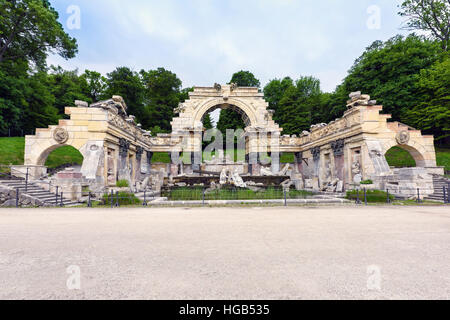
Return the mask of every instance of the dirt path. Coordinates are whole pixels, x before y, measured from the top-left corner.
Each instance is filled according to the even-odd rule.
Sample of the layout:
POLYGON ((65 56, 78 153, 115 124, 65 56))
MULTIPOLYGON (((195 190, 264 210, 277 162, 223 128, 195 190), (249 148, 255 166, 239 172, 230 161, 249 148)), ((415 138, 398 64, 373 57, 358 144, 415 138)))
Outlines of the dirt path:
POLYGON ((156 299, 375 299, 383 298, 416 299, 422 298, 450 299, 450 211, 448 207, 376 207, 360 208, 339 206, 311 208, 251 208, 93 209, 36 209, 26 210, 0 209, 0 299, 129 299, 133 298, 156 299), (67 284, 73 289, 78 283, 78 270, 80 274, 80 290, 69 290, 67 284))

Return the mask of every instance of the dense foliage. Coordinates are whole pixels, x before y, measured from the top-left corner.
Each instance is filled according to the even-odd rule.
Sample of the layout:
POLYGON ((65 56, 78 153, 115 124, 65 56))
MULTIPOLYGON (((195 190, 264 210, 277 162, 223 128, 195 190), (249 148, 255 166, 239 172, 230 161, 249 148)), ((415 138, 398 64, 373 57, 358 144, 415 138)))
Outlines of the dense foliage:
POLYGON ((323 122, 327 123, 341 116, 345 112, 349 93, 355 91, 361 91, 370 95, 385 107, 383 112, 392 114, 393 120, 400 121, 421 130, 426 134, 433 134, 439 144, 448 144, 450 116, 450 67, 449 54, 441 48, 438 42, 433 41, 413 34, 405 38, 401 36, 394 37, 385 42, 376 41, 355 61, 343 83, 339 85, 333 93, 321 93, 319 80, 302 76, 295 84, 290 78, 272 80, 263 90, 271 108, 276 111, 274 118, 288 134, 299 134, 303 130, 307 130, 310 124, 323 122))
MULTIPOLYGON (((224 136, 226 135, 226 129, 245 129, 245 124, 240 114, 234 111, 229 109, 224 109, 226 110, 221 110, 219 120, 217 124, 217 128, 221 131, 224 136)), ((247 71, 240 71, 235 73, 234 73, 230 81, 230 82, 242 87, 260 87, 260 82, 251 72, 247 71)))

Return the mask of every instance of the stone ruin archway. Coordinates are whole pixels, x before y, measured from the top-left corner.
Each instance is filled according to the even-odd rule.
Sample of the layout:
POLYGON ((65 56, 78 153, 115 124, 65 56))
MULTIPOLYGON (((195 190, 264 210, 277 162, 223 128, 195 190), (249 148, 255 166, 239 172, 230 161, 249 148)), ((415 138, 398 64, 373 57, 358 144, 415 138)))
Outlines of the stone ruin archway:
MULTIPOLYGON (((221 85, 217 84, 213 87, 195 87, 193 92, 189 93, 189 99, 180 105, 174 112, 179 115, 172 122, 172 136, 180 136, 184 142, 183 150, 192 153, 192 158, 197 168, 201 161, 203 126, 203 119, 206 114, 218 108, 225 109, 232 109, 241 114, 246 125, 245 131, 247 159, 257 159, 257 154, 261 152, 267 152, 278 151, 277 147, 282 129, 273 120, 273 111, 269 109, 269 105, 264 99, 264 95, 255 87, 239 87, 233 84, 229 85, 221 85), (269 143, 268 140, 275 136, 277 143, 269 143)), ((274 171, 280 169, 275 166, 274 171)))
POLYGON ((173 119, 172 123, 173 133, 182 133, 188 131, 194 131, 203 129, 202 124, 202 120, 206 113, 218 108, 230 108, 238 110, 242 115, 247 126, 271 132, 281 132, 281 128, 272 120, 273 111, 268 110, 269 105, 264 99, 263 94, 259 92, 258 88, 248 87, 238 87, 234 85, 226 85, 222 86, 217 84, 213 87, 195 87, 193 92, 189 93, 189 99, 180 105, 174 112, 180 116, 173 119))
MULTIPOLYGON (((172 120, 172 133, 153 135, 137 124, 134 117, 126 114, 126 105, 121 97, 115 96, 111 99, 89 105, 78 100, 75 107, 67 107, 66 112, 71 118, 67 120, 60 120, 58 125, 36 130, 36 135, 26 137, 24 169, 33 167, 36 172, 44 169, 44 162, 50 152, 62 146, 69 145, 80 151, 84 158, 82 170, 83 177, 102 187, 113 187, 118 179, 128 179, 132 184, 142 182, 152 174, 152 153, 189 153, 202 162, 202 136, 204 131, 202 119, 206 113, 218 108, 233 108, 242 114, 245 122, 246 154, 247 173, 254 176, 275 174, 280 176, 285 174, 278 163, 272 161, 271 170, 264 168, 259 155, 263 153, 295 153, 295 162, 292 179, 304 181, 305 188, 311 188, 318 191, 326 189, 332 191, 349 189, 355 185, 355 178, 375 180, 381 189, 402 174, 390 169, 384 156, 391 147, 398 145, 412 154, 418 167, 407 172, 412 177, 405 180, 409 182, 428 173, 443 174, 443 168, 436 167, 436 159, 433 136, 422 135, 420 131, 397 122, 388 122, 390 115, 381 114, 382 108, 366 94, 352 93, 344 116, 329 123, 318 124, 296 136, 281 136, 282 128, 272 120, 273 114, 259 89, 217 84, 213 87, 195 87, 188 100, 180 104, 175 113, 179 115, 172 120)), ((165 177, 183 175, 183 165, 172 163, 165 167, 165 177)), ((195 172, 197 163, 186 168, 195 172)), ((37 178, 43 174, 34 174, 37 178)))

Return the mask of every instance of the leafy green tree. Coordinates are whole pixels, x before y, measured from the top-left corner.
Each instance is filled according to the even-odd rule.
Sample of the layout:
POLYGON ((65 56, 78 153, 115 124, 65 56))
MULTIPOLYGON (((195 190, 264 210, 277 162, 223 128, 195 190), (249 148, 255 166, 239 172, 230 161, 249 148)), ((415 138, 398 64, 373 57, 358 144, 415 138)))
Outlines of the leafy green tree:
POLYGON ((418 94, 420 94, 420 99, 415 106, 407 111, 404 116, 403 121, 414 127, 423 130, 425 133, 434 134, 438 143, 448 145, 450 141, 450 89, 450 57, 443 61, 435 63, 431 68, 427 69, 421 70, 417 84, 418 94))
POLYGON ((165 132, 171 132, 171 122, 174 115, 174 109, 177 108, 180 102, 180 97, 182 100, 181 91, 182 82, 176 74, 163 68, 159 68, 155 70, 146 71, 142 70, 140 74, 144 87, 144 94, 145 102, 148 106, 149 116, 142 124, 148 127, 153 127, 158 126, 165 132))
POLYGON ((194 91, 194 87, 188 87, 190 88, 185 88, 181 90, 179 94, 179 98, 180 102, 184 102, 189 99, 189 93, 193 91, 194 91))
POLYGON ((110 98, 114 95, 118 95, 123 97, 127 105, 127 113, 136 116, 136 120, 141 123, 145 128, 149 128, 147 123, 149 117, 148 110, 145 108, 144 103, 145 88, 138 73, 133 71, 127 67, 119 67, 107 74, 106 81, 107 88, 102 98, 102 99, 106 99, 110 98))
POLYGON ((254 74, 249 71, 240 71, 235 73, 234 73, 230 82, 230 83, 234 83, 242 87, 255 87, 259 88, 260 86, 260 82, 254 75, 254 74))
MULTIPOLYGON (((244 129, 246 126, 242 118, 242 115, 230 109, 223 109, 220 113, 219 120, 217 123, 217 128, 225 135, 227 129, 244 129)), ((234 83, 241 87, 260 87, 260 82, 251 72, 247 71, 240 71, 233 74, 230 83, 234 83)))
MULTIPOLYGON (((51 87, 47 74, 43 72, 40 72, 33 75, 27 79, 27 86, 26 95, 27 107, 24 111, 22 120, 23 122, 23 130, 26 132, 32 132, 36 128, 45 128, 51 124, 57 124, 58 120, 63 116, 55 106, 54 107, 56 99, 50 89, 51 87)), ((73 101, 69 105, 73 105, 73 101)))
POLYGON ((89 102, 93 102, 91 98, 85 94, 88 90, 88 85, 86 79, 78 76, 78 70, 70 71, 64 70, 59 66, 57 67, 51 66, 49 75, 48 76, 48 85, 54 97, 54 105, 63 116, 65 112, 65 107, 73 105, 75 100, 80 100, 89 102))
POLYGON ((0 3, 0 63, 6 60, 13 60, 22 59, 33 62, 36 66, 43 67, 46 65, 46 60, 48 52, 55 52, 64 58, 73 58, 77 52, 77 45, 76 40, 70 37, 64 30, 62 26, 58 21, 58 14, 51 6, 49 0, 12 0, 8 1, 2 0, 0 3))
POLYGON ((17 64, 13 62, 9 63, 3 63, 2 68, 0 68, 0 135, 7 135, 11 133, 14 134, 22 130, 22 125, 21 121, 24 110, 27 104, 25 93, 27 82, 26 71, 28 67, 26 63, 17 64))
POLYGON ((429 32, 433 38, 441 42, 442 48, 447 51, 450 43, 450 0, 405 0, 400 6, 401 11, 398 13, 402 16, 408 19, 404 28, 410 30, 417 30, 429 32))
POLYGON ((279 110, 278 114, 280 126, 284 129, 282 133, 291 135, 294 134, 299 134, 305 130, 309 130, 312 123, 312 114, 317 106, 320 102, 321 95, 320 84, 320 80, 313 77, 300 77, 296 82, 295 86, 289 87, 285 92, 279 103, 279 110))
POLYGON ((0 71, 0 135, 6 135, 10 134, 14 135, 29 134, 33 132, 35 128, 46 127, 51 124, 56 124, 59 118, 58 111, 54 106, 56 100, 50 90, 49 78, 45 72, 36 72, 32 74, 28 74, 28 62, 21 60, 16 61, 4 61, 1 66, 0 71))
POLYGON ((210 113, 209 113, 205 115, 203 119, 203 126, 206 130, 213 129, 214 127, 212 119, 210 115, 210 113))
MULTIPOLYGON (((401 36, 394 37, 385 42, 376 41, 357 59, 350 70, 341 87, 338 88, 340 97, 344 99, 348 98, 348 94, 353 91, 360 91, 369 94, 381 104, 384 105, 384 112, 392 114, 394 120, 400 120, 403 113, 414 106, 418 99, 418 94, 416 89, 416 85, 420 70, 429 68, 435 63, 442 60, 445 55, 437 42, 425 39, 414 34, 405 38, 401 36)), ((345 99, 339 103, 345 109, 345 99)))
POLYGON ((275 111, 274 120, 278 121, 279 112, 277 112, 279 108, 279 103, 287 89, 294 86, 293 80, 289 77, 285 77, 285 78, 281 80, 277 79, 271 80, 264 88, 264 93, 265 99, 269 104, 270 109, 275 111))
POLYGON ((87 90, 83 93, 89 97, 92 102, 99 101, 105 94, 107 86, 106 82, 106 78, 102 76, 99 72, 87 70, 85 70, 85 73, 81 75, 81 79, 85 82, 87 86, 87 90))

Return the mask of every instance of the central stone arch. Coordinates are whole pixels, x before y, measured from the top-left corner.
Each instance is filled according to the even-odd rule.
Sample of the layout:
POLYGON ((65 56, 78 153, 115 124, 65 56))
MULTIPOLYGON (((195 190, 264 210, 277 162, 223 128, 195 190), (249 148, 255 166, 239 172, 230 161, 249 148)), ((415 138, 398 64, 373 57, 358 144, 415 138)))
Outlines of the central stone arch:
POLYGON ((223 98, 215 98, 207 101, 201 106, 196 111, 194 117, 194 126, 199 125, 199 123, 203 123, 203 119, 205 115, 217 109, 231 109, 237 112, 242 116, 243 120, 247 127, 256 127, 258 124, 258 119, 255 111, 252 107, 248 105, 241 99, 237 98, 229 99, 225 101, 223 98))
POLYGON ((204 115, 210 111, 219 108, 233 108, 238 110, 244 117, 247 126, 252 127, 257 127, 271 131, 276 131, 281 132, 281 128, 272 120, 273 111, 268 109, 269 105, 264 99, 263 93, 259 92, 258 88, 250 87, 238 87, 234 85, 219 85, 217 84, 213 87, 195 87, 193 92, 189 92, 189 99, 183 103, 175 110, 175 114, 179 114, 179 117, 173 119, 172 125, 174 133, 181 131, 200 128, 204 115))
MULTIPOLYGON (((197 168, 202 158, 202 138, 204 130, 203 121, 205 115, 210 112, 216 109, 232 109, 241 114, 246 125, 245 131, 246 147, 246 158, 250 162, 254 162, 249 159, 256 159, 258 154, 262 152, 278 152, 279 140, 282 129, 273 120, 274 111, 269 110, 269 104, 265 101, 264 96, 257 87, 239 87, 233 84, 227 85, 223 85, 215 84, 214 87, 194 87, 193 91, 189 93, 189 99, 179 105, 174 113, 180 115, 172 120, 172 137, 179 137, 184 141, 182 148, 184 152, 191 152, 197 168), (277 143, 269 143, 269 139, 275 139, 277 143)), ((278 164, 275 164, 274 171, 278 170, 278 164)))
POLYGON ((262 133, 269 135, 280 135, 282 129, 273 121, 272 117, 274 112, 268 109, 269 105, 264 99, 264 95, 255 87, 238 87, 235 85, 221 85, 217 84, 213 87, 195 87, 193 91, 189 93, 189 99, 180 105, 174 112, 180 115, 172 120, 172 135, 180 136, 189 139, 188 145, 184 147, 185 151, 197 152, 201 152, 201 136, 203 132, 203 119, 206 114, 211 111, 219 108, 224 109, 230 108, 236 110, 241 114, 246 125, 245 131, 248 135, 248 140, 247 153, 258 152, 261 144, 256 135, 262 133))

